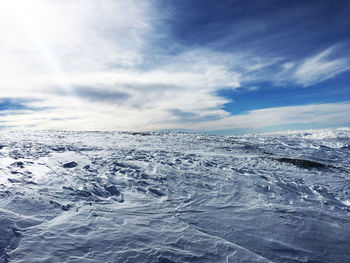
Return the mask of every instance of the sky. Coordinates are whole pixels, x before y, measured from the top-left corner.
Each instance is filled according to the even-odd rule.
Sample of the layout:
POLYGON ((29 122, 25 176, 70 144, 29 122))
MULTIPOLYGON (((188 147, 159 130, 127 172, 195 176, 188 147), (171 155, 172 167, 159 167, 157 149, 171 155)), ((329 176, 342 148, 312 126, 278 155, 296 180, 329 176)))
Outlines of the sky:
POLYGON ((30 0, 0 0, 0 129, 76 130, 101 131, 146 131, 171 130, 231 134, 350 126, 350 2, 346 0, 278 0, 222 0, 218 1, 196 0, 30 0))

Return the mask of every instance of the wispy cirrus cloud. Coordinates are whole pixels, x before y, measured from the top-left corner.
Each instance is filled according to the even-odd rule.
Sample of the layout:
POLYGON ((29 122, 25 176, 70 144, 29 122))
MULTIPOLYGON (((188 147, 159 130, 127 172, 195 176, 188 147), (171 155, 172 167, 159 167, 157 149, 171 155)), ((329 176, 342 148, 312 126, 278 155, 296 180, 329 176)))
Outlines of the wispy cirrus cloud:
POLYGON ((314 56, 304 59, 306 60, 296 67, 295 71, 292 77, 295 79, 296 83, 301 84, 304 86, 308 86, 332 78, 337 75, 350 70, 350 57, 332 57, 333 52, 337 48, 334 46, 327 49, 314 56))

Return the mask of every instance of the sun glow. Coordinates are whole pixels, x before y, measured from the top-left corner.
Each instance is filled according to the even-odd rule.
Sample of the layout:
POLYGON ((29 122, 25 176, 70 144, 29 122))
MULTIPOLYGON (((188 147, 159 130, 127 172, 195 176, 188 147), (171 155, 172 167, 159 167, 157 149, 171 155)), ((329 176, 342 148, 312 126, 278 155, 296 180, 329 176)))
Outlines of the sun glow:
MULTIPOLYGON (((1 25, 0 29, 6 37, 5 46, 7 43, 7 48, 12 50, 12 57, 9 58, 9 70, 13 71, 10 77, 12 85, 14 74, 19 79, 33 80, 34 84, 38 86, 37 89, 41 89, 40 94, 35 95, 45 97, 45 90, 53 89, 51 87, 58 87, 68 95, 75 95, 74 88, 70 83, 64 71, 64 61, 60 61, 61 56, 59 52, 67 42, 71 34, 70 26, 71 22, 65 15, 64 12, 60 12, 59 6, 55 6, 54 2, 37 0, 31 1, 24 1, 16 0, 0 4, 1 25), (22 69, 22 64, 28 65, 22 69)), ((71 107, 85 109, 78 99, 71 102, 71 107)), ((31 83, 22 83, 20 82, 13 85, 21 86, 18 90, 27 90, 26 86, 31 83)), ((18 94, 18 96, 31 97, 35 94, 24 92, 18 94)))
POLYGON ((3 45, 7 45, 19 56, 33 59, 31 62, 32 66, 29 70, 34 74, 47 74, 52 76, 56 83, 67 88, 68 84, 65 80, 58 58, 55 54, 55 50, 61 42, 65 41, 65 24, 61 22, 63 18, 59 19, 58 13, 53 4, 48 1, 41 1, 37 0, 31 1, 27 1, 13 0, 15 1, 2 2, 0 6, 1 26, 1 32, 5 39, 3 45))

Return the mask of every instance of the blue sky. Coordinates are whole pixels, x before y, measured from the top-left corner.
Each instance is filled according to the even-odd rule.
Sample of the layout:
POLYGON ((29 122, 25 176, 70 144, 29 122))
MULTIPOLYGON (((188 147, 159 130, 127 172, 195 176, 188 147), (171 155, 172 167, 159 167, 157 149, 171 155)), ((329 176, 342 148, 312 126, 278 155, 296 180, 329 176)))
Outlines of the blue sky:
POLYGON ((0 119, 2 129, 116 130, 183 130, 224 134, 283 130, 350 126, 350 1, 304 1, 300 0, 288 1, 204 1, 200 0, 158 1, 132 0, 128 1, 98 0, 55 1, 51 0, 5 0, 0 3, 0 54, 1 58, 0 119))

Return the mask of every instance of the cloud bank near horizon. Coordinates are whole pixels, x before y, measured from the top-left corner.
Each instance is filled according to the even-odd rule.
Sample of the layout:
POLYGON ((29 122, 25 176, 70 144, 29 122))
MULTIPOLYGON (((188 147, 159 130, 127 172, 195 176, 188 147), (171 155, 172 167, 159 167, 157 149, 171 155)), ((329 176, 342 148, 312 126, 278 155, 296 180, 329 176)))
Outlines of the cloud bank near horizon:
POLYGON ((270 6, 274 7, 270 16, 256 10, 268 8, 268 4, 246 7, 239 1, 224 1, 214 7, 210 4, 195 5, 199 1, 188 1, 181 5, 166 1, 160 5, 150 1, 99 1, 87 0, 73 1, 34 0, 30 3, 19 0, 7 0, 0 3, 0 32, 3 37, 0 43, 1 67, 0 109, 1 127, 20 129, 119 130, 141 130, 186 129, 201 131, 230 130, 246 128, 252 130, 271 126, 306 123, 318 126, 346 126, 350 124, 349 97, 344 96, 349 90, 349 80, 348 75, 350 68, 349 36, 344 35, 343 30, 350 22, 346 15, 346 8, 335 7, 327 11, 328 6, 321 1, 316 11, 300 0, 299 5, 290 3, 290 11, 285 15, 286 8, 271 1, 270 6), (295 105, 283 97, 285 105, 252 108, 237 114, 224 105, 235 102, 239 108, 239 93, 244 92, 253 98, 269 84, 275 92, 292 88, 304 93, 308 90, 317 90, 318 86, 336 79, 342 79, 335 84, 330 82, 329 90, 337 86, 340 93, 331 101, 327 100, 327 93, 318 94, 315 100, 302 105, 295 105), (313 34, 311 16, 330 15, 338 11, 337 28, 319 28, 318 36, 330 38, 318 46, 307 42, 295 43, 306 33, 313 34), (276 46, 276 41, 294 40, 290 45, 291 53, 284 45, 276 46), (289 25, 298 15, 306 21, 289 25), (220 96, 220 90, 232 91, 231 96, 220 96), (221 12, 216 17, 208 13, 213 8, 221 12), (283 19, 288 22, 280 27, 274 25, 283 19), (233 12, 239 11, 244 13, 231 19, 233 12), (303 32, 302 24, 311 27, 303 32))

